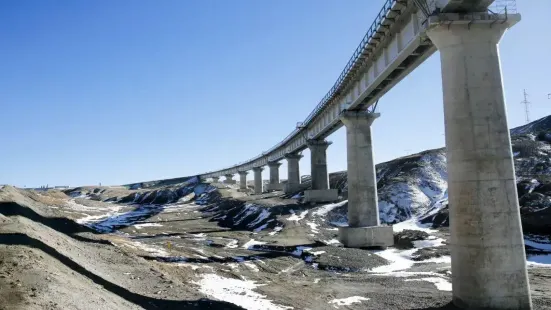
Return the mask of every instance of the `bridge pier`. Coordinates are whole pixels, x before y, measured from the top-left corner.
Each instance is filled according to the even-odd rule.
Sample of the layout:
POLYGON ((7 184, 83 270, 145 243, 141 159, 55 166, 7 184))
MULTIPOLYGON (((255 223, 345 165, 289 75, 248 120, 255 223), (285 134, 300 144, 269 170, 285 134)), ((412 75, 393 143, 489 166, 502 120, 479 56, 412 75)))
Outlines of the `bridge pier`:
POLYGON ((247 179, 246 177, 248 173, 247 171, 240 171, 238 172, 239 176, 239 181, 240 181, 239 185, 239 189, 238 191, 242 192, 246 192, 247 190, 247 179))
POLYGON ((393 228, 389 226, 380 226, 377 190, 376 173, 373 156, 371 126, 373 122, 381 114, 358 111, 346 111, 341 114, 340 118, 346 128, 347 142, 348 200, 348 227, 339 227, 339 241, 348 247, 384 247, 393 245, 393 228))
POLYGON ((323 140, 311 140, 307 143, 311 156, 311 179, 312 189, 304 191, 304 202, 330 202, 338 200, 338 189, 329 189, 329 182, 327 166, 327 160, 326 151, 331 142, 323 140))
POLYGON ((218 183, 219 181, 219 177, 212 177, 212 183, 218 183))
POLYGON ((263 190, 262 174, 261 174, 264 168, 262 167, 255 167, 254 169, 253 167, 254 177, 254 193, 257 194, 262 194, 263 190))
POLYGON ((270 176, 269 177, 269 183, 267 186, 266 190, 271 191, 282 190, 283 188, 281 182, 280 184, 279 172, 279 168, 282 164, 279 162, 269 162, 268 164, 270 176))
POLYGON ((236 182, 237 181, 233 180, 233 174, 226 174, 225 177, 224 183, 227 184, 236 184, 236 182))
POLYGON ((304 155, 290 153, 285 155, 288 162, 288 175, 287 182, 285 190, 285 193, 292 193, 298 190, 300 185, 300 178, 299 161, 304 155))
POLYGON ((427 34, 440 52, 445 120, 448 177, 452 270, 453 301, 458 307, 499 309, 532 309, 525 255, 509 130, 508 125, 498 49, 497 45, 506 29, 519 20, 519 15, 512 14, 505 23, 478 20, 471 24, 447 22, 443 24, 431 18, 427 34))

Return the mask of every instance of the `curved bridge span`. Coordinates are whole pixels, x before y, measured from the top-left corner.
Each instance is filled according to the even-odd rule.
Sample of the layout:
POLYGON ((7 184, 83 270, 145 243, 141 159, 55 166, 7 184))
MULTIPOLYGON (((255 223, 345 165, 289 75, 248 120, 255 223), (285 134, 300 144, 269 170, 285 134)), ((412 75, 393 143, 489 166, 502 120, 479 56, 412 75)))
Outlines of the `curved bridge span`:
POLYGON ((225 183, 234 183, 233 174, 239 174, 240 190, 247 191, 247 172, 254 170, 254 194, 260 194, 266 190, 283 190, 290 194, 300 190, 299 160, 304 149, 310 148, 312 187, 304 192, 304 202, 327 202, 338 200, 337 190, 329 188, 326 158, 326 150, 330 143, 324 139, 343 125, 347 129, 348 226, 339 228, 339 241, 348 247, 384 247, 393 245, 393 226, 382 226, 379 219, 377 186, 370 126, 379 115, 373 111, 376 104, 383 95, 436 51, 440 51, 448 173, 448 192, 451 244, 453 301, 460 308, 516 309, 532 309, 512 154, 504 97, 498 46, 505 31, 520 20, 514 0, 385 0, 382 8, 333 86, 303 122, 278 144, 254 158, 231 167, 198 175, 203 179, 211 179, 216 183, 222 175, 226 177, 225 183), (284 189, 279 178, 279 162, 284 159, 288 162, 287 181, 284 189), (261 171, 265 165, 270 168, 270 179, 267 189, 263 188, 261 171))

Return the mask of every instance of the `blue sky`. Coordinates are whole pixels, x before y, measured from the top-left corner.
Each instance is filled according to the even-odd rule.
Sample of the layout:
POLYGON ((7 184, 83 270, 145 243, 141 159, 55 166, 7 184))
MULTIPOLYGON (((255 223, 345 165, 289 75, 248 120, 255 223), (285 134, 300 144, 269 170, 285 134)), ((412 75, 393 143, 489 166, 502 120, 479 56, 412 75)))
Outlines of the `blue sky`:
MULTIPOLYGON (((138 0, 101 1, 85 0, 76 1, 6 0, 0 3, 0 89, 2 148, 0 155, 0 182, 20 186, 117 184, 189 175, 225 167, 255 156, 278 142, 290 132, 298 121, 302 121, 332 85, 384 1, 346 0, 257 1, 251 0, 222 1, 138 0)), ((376 162, 444 145, 443 113, 439 56, 435 54, 380 100, 381 117, 373 124, 376 162)), ((551 0, 518 1, 518 9, 524 19, 504 35, 500 48, 510 127, 524 124, 524 110, 521 104, 523 87, 530 93, 532 120, 551 113, 549 74, 551 70, 551 42, 545 35, 551 28, 551 0)), ((335 143, 328 149, 329 171, 346 170, 345 131, 341 129, 329 138, 335 143)), ((309 174, 309 152, 305 150, 300 173, 309 174)), ((286 163, 280 169, 281 177, 286 177, 286 163)))

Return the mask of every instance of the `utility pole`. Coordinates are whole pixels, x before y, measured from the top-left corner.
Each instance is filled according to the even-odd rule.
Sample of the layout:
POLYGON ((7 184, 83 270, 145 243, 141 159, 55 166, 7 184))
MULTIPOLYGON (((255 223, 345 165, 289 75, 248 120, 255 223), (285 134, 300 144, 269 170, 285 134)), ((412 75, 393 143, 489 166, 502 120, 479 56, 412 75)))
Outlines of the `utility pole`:
POLYGON ((529 106, 530 102, 527 99, 528 95, 525 89, 524 90, 524 100, 520 102, 525 105, 525 113, 526 123, 528 124, 530 122, 529 111, 529 106))

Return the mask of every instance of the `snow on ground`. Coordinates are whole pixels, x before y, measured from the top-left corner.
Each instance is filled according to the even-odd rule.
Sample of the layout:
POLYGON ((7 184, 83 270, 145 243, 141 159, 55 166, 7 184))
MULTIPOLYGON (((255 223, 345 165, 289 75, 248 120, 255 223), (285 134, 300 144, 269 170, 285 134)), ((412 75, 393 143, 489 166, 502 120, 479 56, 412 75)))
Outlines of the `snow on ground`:
POLYGON ((330 301, 329 302, 329 303, 334 305, 334 308, 338 308, 341 306, 346 306, 351 305, 355 303, 360 303, 363 301, 367 301, 370 299, 368 298, 367 298, 359 296, 351 296, 351 297, 340 299, 334 299, 330 301))
POLYGON ((325 216, 331 211, 336 208, 340 207, 344 205, 348 202, 348 200, 344 200, 344 201, 336 203, 324 205, 320 207, 315 211, 313 213, 314 215, 321 216, 325 216))
POLYGON ((391 248, 392 249, 388 249, 374 252, 375 254, 380 256, 384 258, 390 262, 390 264, 377 267, 370 270, 369 271, 373 273, 390 273, 394 272, 408 269, 413 266, 414 262, 411 258, 412 254, 418 250, 416 249, 412 249, 403 251, 391 248))
POLYGON ((307 222, 306 224, 310 227, 312 232, 315 233, 319 233, 319 231, 317 227, 319 225, 312 222, 307 222))
POLYGON ((445 291, 452 291, 452 283, 447 280, 443 278, 439 277, 426 277, 428 278, 411 279, 407 279, 405 280, 406 282, 411 281, 426 281, 430 282, 434 284, 438 290, 445 291))
POLYGON ((274 235, 281 231, 283 228, 282 226, 278 226, 274 228, 272 232, 271 232, 268 234, 272 236, 274 235))
MULTIPOLYGON (((418 262, 413 260, 412 257, 418 250, 423 248, 443 246, 445 240, 434 236, 431 236, 426 240, 413 241, 414 249, 402 250, 390 248, 376 252, 374 253, 384 258, 390 262, 390 264, 377 267, 368 271, 373 273, 394 275, 397 272, 402 272, 410 268, 417 263, 424 263, 428 262, 437 263, 450 263, 451 259, 450 256, 445 256, 433 258, 418 262)), ((429 229, 418 223, 417 219, 415 218, 393 225, 394 232, 399 232, 407 229, 424 231, 428 233, 433 233, 437 231, 429 229)))
POLYGON ((234 239, 235 240, 231 240, 227 245, 226 243, 226 248, 237 248, 238 246, 238 240, 234 239))
POLYGON ((297 222, 303 219, 304 219, 308 212, 308 210, 303 211, 303 212, 299 214, 301 215, 297 215, 293 210, 290 211, 294 214, 287 218, 288 221, 295 221, 297 222))
POLYGON ((257 241, 253 239, 250 240, 242 246, 243 248, 248 249, 252 248, 255 245, 260 245, 265 244, 265 242, 257 241))
POLYGON ((340 241, 336 239, 332 239, 330 240, 322 240, 322 242, 328 245, 335 244, 339 244, 340 242, 340 241))
POLYGON ((258 211, 259 207, 253 204, 247 203, 243 208, 238 214, 234 216, 234 224, 237 225, 241 223, 244 219, 258 211))
POLYGON ((432 235, 432 239, 425 240, 421 240, 415 241, 412 242, 415 248, 435 247, 444 245, 445 240, 441 238, 437 238, 433 236, 432 235))
POLYGON ((267 223, 263 224, 263 225, 259 227, 254 229, 255 234, 256 233, 260 232, 265 229, 268 225, 268 223, 267 223))
POLYGON ((197 282, 194 283, 200 286, 199 287, 200 292, 208 296, 237 305, 249 310, 276 310, 293 309, 292 307, 288 307, 275 304, 264 296, 254 291, 259 285, 252 281, 227 278, 225 278, 215 274, 202 274, 201 279, 197 282))
POLYGON ((259 272, 260 271, 256 264, 255 264, 251 262, 244 262, 243 264, 255 272, 259 272))
POLYGON ((135 227, 137 229, 141 229, 145 227, 159 227, 163 226, 163 225, 156 223, 144 223, 142 224, 134 224, 133 227, 135 227))
POLYGON ((303 251, 308 251, 312 249, 311 247, 299 246, 297 246, 293 252, 290 254, 299 257, 301 256, 303 251))
POLYGON ((263 209, 256 219, 247 225, 249 227, 254 227, 262 222, 266 219, 271 215, 271 214, 272 213, 265 209, 263 209))
POLYGON ((422 224, 418 222, 417 218, 413 218, 393 225, 393 229, 394 233, 400 232, 407 229, 410 230, 417 230, 426 232, 430 234, 436 232, 436 230, 427 228, 431 226, 431 224, 422 224))

